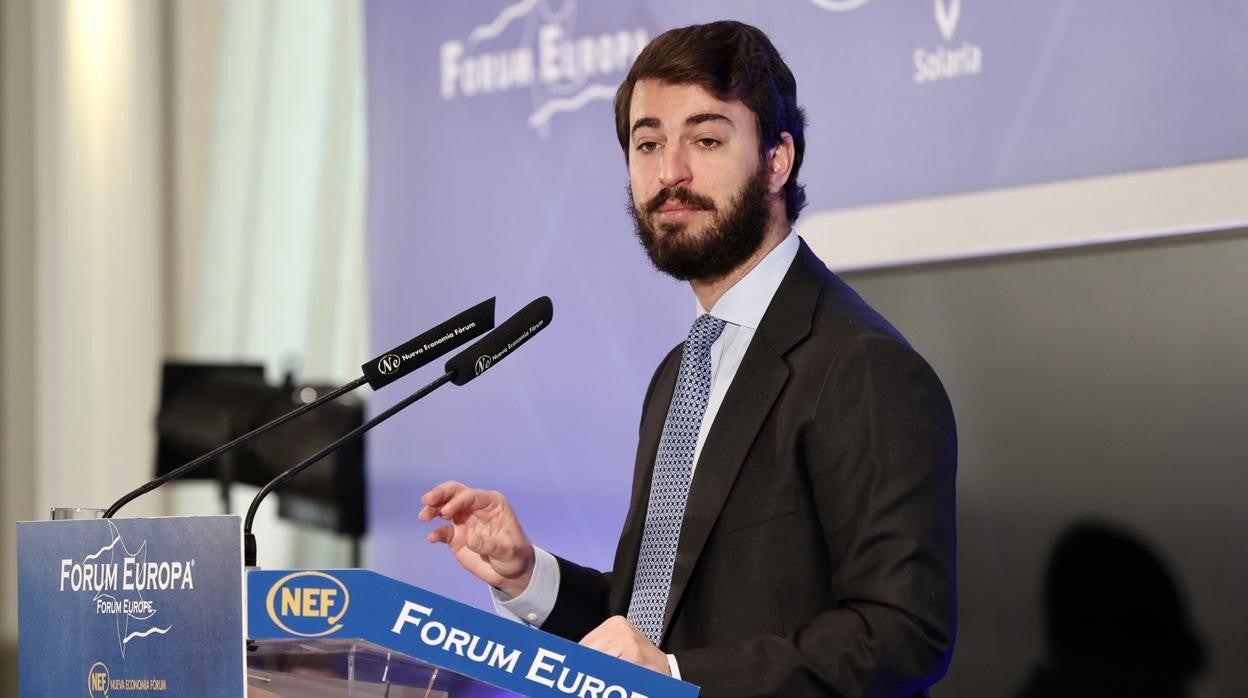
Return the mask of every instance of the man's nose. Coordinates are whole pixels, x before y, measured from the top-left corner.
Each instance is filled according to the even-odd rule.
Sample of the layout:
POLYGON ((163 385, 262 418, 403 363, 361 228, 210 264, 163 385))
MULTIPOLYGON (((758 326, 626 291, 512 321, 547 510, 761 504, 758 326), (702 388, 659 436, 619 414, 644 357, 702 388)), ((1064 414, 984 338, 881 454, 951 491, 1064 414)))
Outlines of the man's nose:
POLYGON ((676 147, 669 147, 664 149, 660 164, 659 181, 663 187, 668 188, 683 184, 687 184, 691 178, 692 174, 682 148, 676 147))

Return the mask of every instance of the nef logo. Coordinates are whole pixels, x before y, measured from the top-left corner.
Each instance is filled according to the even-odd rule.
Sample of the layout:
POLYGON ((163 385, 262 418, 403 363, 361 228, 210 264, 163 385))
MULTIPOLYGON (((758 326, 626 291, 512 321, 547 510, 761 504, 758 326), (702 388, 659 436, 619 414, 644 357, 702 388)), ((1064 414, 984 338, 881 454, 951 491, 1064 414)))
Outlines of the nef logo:
POLYGON ((383 374, 391 374, 398 370, 401 364, 400 357, 394 354, 388 354, 379 360, 377 368, 383 374))
POLYGON ((285 632, 302 637, 320 637, 335 633, 343 627, 339 622, 349 606, 349 593, 344 584, 329 574, 317 571, 304 571, 290 574, 277 581, 266 595, 266 608, 271 620, 285 632))
POLYGON ((492 358, 488 355, 483 355, 478 358, 475 363, 475 375, 479 375, 489 368, 492 364, 492 358))
POLYGON ((109 674, 107 667, 101 662, 95 662, 90 668, 88 672, 87 682, 88 686, 88 695, 93 698, 98 697, 104 697, 108 696, 109 674))

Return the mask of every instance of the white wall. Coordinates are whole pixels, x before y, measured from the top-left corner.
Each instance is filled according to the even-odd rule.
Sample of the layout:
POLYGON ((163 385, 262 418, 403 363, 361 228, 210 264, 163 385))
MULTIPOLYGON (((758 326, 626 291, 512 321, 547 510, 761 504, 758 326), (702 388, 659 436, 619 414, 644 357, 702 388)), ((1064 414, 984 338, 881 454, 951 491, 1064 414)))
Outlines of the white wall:
MULTIPOLYGON (((160 4, 155 0, 132 2, 11 1, 4 4, 3 26, 4 120, 4 250, 3 451, 3 555, 0 601, 6 610, 0 617, 8 668, 16 635, 15 598, 13 520, 43 518, 51 506, 104 506, 150 472, 153 447, 151 428, 163 334, 161 123, 160 4)), ((161 496, 137 503, 132 514, 161 513, 161 496)))
MULTIPOLYGON (((359 8, 355 2, 268 2, 177 3, 168 7, 170 135, 172 185, 168 296, 168 356, 184 360, 223 362, 244 361, 265 364, 274 383, 284 368, 293 367, 298 378, 338 384, 357 377, 365 352, 363 75, 359 8)), ((263 567, 346 566, 351 562, 349 540, 289 525, 276 517, 276 500, 270 498, 259 511, 254 530, 262 534, 259 562, 263 567)), ((202 481, 172 487, 171 513, 218 513, 215 486, 202 481)), ((235 486, 230 509, 245 512, 255 489, 235 486)))
POLYGON ((29 2, 7 2, 0 4, 0 200, 0 608, 5 609, 0 615, 0 687, 11 693, 16 672, 16 613, 6 610, 17 608, 15 579, 12 571, 16 557, 14 519, 33 516, 29 500, 33 487, 34 435, 34 379, 30 369, 34 360, 34 271, 33 198, 30 174, 33 170, 33 132, 32 77, 30 68, 32 8, 29 2))
MULTIPOLYGON (((15 693, 17 632, 14 521, 45 518, 51 506, 104 506, 151 475, 160 365, 166 357, 220 361, 260 361, 276 371, 292 358, 308 379, 341 382, 356 376, 365 349, 363 72, 359 6, 354 0, 171 2, 156 0, 5 0, 0 6, 0 292, 0 695, 15 693)), ((269 500, 257 520, 264 566, 343 566, 350 561, 348 542, 276 521, 276 501, 269 500)), ((147 495, 125 507, 126 516, 219 512, 213 487, 199 482, 147 495)), ((251 495, 238 487, 233 510, 244 508, 251 495)))

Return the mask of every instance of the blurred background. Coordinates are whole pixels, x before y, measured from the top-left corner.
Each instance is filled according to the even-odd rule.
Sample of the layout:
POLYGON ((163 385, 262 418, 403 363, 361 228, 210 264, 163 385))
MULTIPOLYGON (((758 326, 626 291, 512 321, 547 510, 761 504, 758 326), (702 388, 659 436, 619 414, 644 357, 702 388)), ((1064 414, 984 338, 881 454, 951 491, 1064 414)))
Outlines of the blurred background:
MULTIPOLYGON (((1248 682, 1247 584, 1248 312, 1248 5, 1240 1, 839 0, 628 2, 538 0, 426 3, 391 0, 1 0, 0 60, 0 694, 16 690, 15 521, 46 518, 51 506, 105 506, 132 487, 238 433, 243 424, 358 376, 363 362, 476 302, 497 295, 500 319, 539 294, 553 297, 556 320, 522 355, 468 387, 442 390, 372 433, 364 449, 307 472, 314 483, 265 504, 256 525, 264 568, 365 566, 484 608, 489 596, 425 538, 414 501, 427 486, 451 477, 508 493, 537 544, 588 565, 609 566, 624 515, 641 397, 657 361, 683 336, 694 306, 687 288, 650 270, 624 212, 626 177, 609 101, 637 51, 665 28, 735 18, 764 28, 794 70, 810 122, 803 177, 811 203, 795 226, 816 252, 891 320, 932 363, 947 387, 959 422, 959 636, 951 670, 933 696, 1237 695, 1248 682)), ((319 420, 306 420, 219 467, 134 501, 123 515, 239 514, 262 479, 438 375, 434 368, 319 420)))

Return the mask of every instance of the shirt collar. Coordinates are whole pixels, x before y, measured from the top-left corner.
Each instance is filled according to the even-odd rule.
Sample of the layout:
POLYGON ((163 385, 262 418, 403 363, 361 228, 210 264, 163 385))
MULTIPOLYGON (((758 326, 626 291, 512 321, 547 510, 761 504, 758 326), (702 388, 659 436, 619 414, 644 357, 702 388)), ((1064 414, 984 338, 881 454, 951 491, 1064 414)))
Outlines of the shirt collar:
MULTIPOLYGON (((797 254, 799 247, 799 236, 791 230, 785 239, 765 256, 759 263, 720 297, 711 311, 712 315, 732 324, 756 330, 775 293, 797 254)), ((696 300, 697 315, 707 312, 696 300)))

